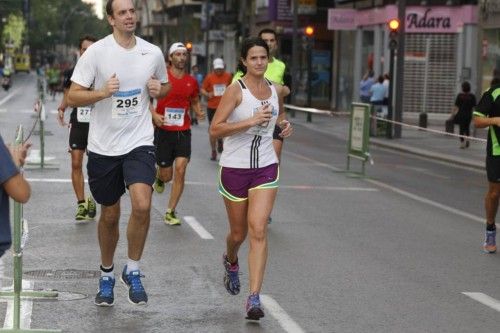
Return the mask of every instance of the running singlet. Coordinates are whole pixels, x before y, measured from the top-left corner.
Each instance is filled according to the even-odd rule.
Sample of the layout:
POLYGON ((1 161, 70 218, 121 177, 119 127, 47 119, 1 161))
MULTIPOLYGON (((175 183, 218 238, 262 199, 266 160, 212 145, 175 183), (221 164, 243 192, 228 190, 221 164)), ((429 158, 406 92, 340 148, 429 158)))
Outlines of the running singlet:
POLYGON ((190 75, 186 74, 180 79, 177 78, 168 70, 168 78, 172 88, 165 98, 158 100, 156 111, 159 114, 164 115, 164 123, 161 129, 168 131, 182 131, 190 129, 191 125, 191 120, 189 115, 189 111, 191 104, 191 99, 198 97, 199 91, 198 84, 195 78, 190 75))
POLYGON ((277 156, 273 147, 273 132, 278 115, 279 105, 277 92, 273 84, 269 81, 267 81, 271 89, 271 97, 265 100, 260 100, 254 97, 242 80, 238 80, 242 93, 242 101, 234 110, 227 119, 227 123, 238 122, 250 118, 264 104, 271 104, 273 110, 273 114, 271 120, 264 124, 254 126, 247 130, 224 138, 224 149, 221 156, 219 164, 224 167, 241 168, 261 168, 278 162, 277 156))

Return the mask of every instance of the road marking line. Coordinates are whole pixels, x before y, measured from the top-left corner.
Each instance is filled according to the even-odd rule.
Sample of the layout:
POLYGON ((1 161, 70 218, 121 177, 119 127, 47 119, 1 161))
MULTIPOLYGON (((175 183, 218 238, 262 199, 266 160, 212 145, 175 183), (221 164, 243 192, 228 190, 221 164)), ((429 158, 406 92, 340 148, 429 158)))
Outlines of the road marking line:
POLYGON ((20 89, 19 87, 18 89, 17 89, 13 91, 2 99, 1 101, 0 99, 0 105, 4 104, 6 102, 14 96, 20 89))
POLYGON ((299 185, 281 185, 278 187, 283 188, 291 189, 308 190, 321 190, 342 191, 361 191, 374 192, 378 192, 379 190, 375 188, 350 187, 346 187, 324 186, 319 186, 299 185))
MULTIPOLYGON (((20 329, 29 329, 31 325, 31 317, 33 305, 33 301, 30 299, 21 299, 20 318, 20 329)), ((4 325, 3 328, 12 329, 13 327, 14 305, 14 301, 11 297, 7 301, 7 309, 4 321, 4 325)), ((33 289, 34 284, 30 281, 22 280, 22 290, 29 290, 33 289)))
POLYGON ((456 209, 446 205, 438 203, 429 199, 419 196, 397 188, 387 184, 375 180, 369 179, 364 180, 373 184, 390 190, 419 202, 432 206, 472 220, 478 222, 485 224, 485 219, 466 212, 461 210, 456 209))
POLYGON ((463 292, 461 293, 495 310, 500 312, 500 301, 489 296, 483 293, 475 292, 463 292))
POLYGON ((35 114, 36 116, 36 111, 35 113, 34 109, 22 109, 24 110, 20 110, 19 113, 30 114, 35 114))
MULTIPOLYGON (((443 204, 438 203, 431 200, 411 193, 397 188, 382 182, 366 178, 363 178, 362 180, 392 191, 409 198, 422 203, 432 206, 463 217, 467 218, 480 223, 485 224, 485 220, 483 217, 479 217, 443 204)), ((288 154, 300 159, 302 159, 323 167, 327 168, 334 171, 341 171, 341 169, 335 167, 315 160, 307 157, 290 152, 284 151, 285 154, 288 154)))
POLYGON ((279 323, 282 328, 287 332, 292 333, 303 333, 305 332, 286 312, 273 298, 268 295, 260 295, 260 299, 263 305, 269 312, 279 323))
POLYGON ((183 218, 194 231, 203 239, 214 239, 214 238, 193 216, 184 216, 183 218))

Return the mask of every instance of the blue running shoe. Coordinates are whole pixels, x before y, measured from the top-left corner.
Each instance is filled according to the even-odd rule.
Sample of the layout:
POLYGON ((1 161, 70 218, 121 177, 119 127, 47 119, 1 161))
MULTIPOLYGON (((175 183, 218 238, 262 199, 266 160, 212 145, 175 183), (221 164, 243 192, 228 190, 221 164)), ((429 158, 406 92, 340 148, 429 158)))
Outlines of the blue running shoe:
POLYGON ((223 258, 223 263, 225 270, 224 277, 223 282, 224 280, 224 285, 226 289, 231 295, 235 295, 239 294, 240 290, 240 283, 238 274, 239 272, 239 267, 238 262, 231 264, 227 258, 227 257, 224 253, 223 258))
POLYGON ((247 299, 246 308, 247 315, 246 319, 253 320, 258 320, 263 317, 265 316, 261 306, 259 294, 257 293, 251 293, 247 299))
POLYGON ((129 292, 128 299, 130 303, 137 305, 143 305, 147 303, 148 297, 141 282, 141 277, 144 277, 144 275, 141 275, 139 270, 132 271, 127 274, 126 271, 127 266, 125 266, 122 273, 121 278, 122 284, 123 282, 129 292))
POLYGON ((102 276, 99 280, 99 288, 95 298, 95 302, 94 303, 98 306, 114 306, 114 294, 113 290, 115 283, 115 279, 111 277, 107 276, 102 276))
POLYGON ((497 249, 496 244, 496 230, 487 230, 486 233, 485 241, 483 245, 483 251, 487 253, 495 253, 497 249))

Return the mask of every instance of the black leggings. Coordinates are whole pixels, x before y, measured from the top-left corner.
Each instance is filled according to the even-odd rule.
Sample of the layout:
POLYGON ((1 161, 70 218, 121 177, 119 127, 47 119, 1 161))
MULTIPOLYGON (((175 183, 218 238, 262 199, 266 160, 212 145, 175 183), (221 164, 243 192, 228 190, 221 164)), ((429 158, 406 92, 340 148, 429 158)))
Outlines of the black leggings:
MULTIPOLYGON (((470 121, 468 122, 462 122, 458 123, 459 127, 459 134, 461 135, 470 136, 470 121)), ((460 137, 460 141, 463 142, 464 140, 464 138, 462 137, 460 137)))

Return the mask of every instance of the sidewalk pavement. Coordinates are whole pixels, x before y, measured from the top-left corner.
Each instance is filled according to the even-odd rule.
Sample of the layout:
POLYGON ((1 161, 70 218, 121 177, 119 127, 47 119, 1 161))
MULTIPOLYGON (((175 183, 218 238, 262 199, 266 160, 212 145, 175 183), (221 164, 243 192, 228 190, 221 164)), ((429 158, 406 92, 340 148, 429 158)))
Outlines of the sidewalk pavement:
MULTIPOLYGON (((384 136, 370 136, 370 145, 382 147, 406 152, 421 156, 469 167, 477 169, 484 170, 486 151, 486 142, 482 141, 486 139, 487 135, 487 129, 475 129, 471 123, 471 134, 470 147, 465 149, 460 149, 460 142, 458 137, 449 136, 445 131, 445 122, 450 114, 428 114, 428 124, 427 128, 441 133, 430 132, 402 126, 401 138, 395 138, 389 139, 384 136)), ((349 115, 335 115, 333 116, 312 114, 312 122, 306 122, 306 112, 296 112, 295 117, 288 116, 292 123, 303 126, 313 130, 343 138, 347 141, 349 129, 349 115)), ((411 113, 407 113, 403 115, 403 123, 414 126, 418 126, 419 114, 411 113)), ((458 135, 458 127, 456 124, 454 133, 458 135)))

